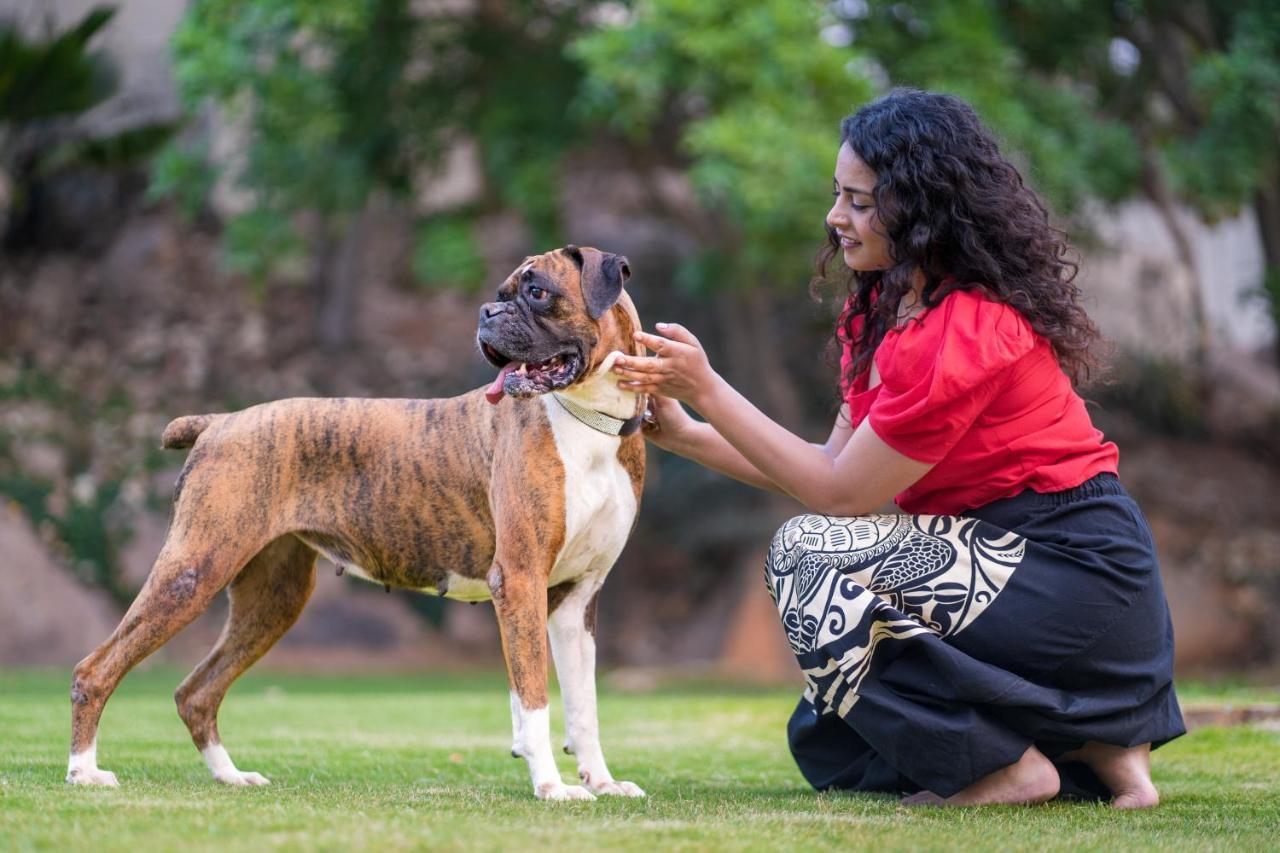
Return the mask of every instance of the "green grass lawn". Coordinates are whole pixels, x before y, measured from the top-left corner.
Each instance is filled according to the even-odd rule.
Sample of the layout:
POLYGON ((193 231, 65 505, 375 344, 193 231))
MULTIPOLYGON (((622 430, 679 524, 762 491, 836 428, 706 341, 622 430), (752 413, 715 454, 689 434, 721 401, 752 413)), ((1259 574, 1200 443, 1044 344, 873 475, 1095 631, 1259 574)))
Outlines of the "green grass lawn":
MULTIPOLYGON (((1280 836, 1280 731, 1257 727, 1199 730, 1156 752, 1155 774, 1165 802, 1152 812, 1122 813, 1094 804, 1056 803, 1034 808, 907 810, 890 797, 814 794, 799 776, 787 752, 782 728, 795 699, 791 692, 697 685, 641 694, 602 692, 600 714, 606 755, 616 777, 637 782, 650 794, 646 800, 601 799, 591 803, 541 803, 532 796, 525 764, 509 757, 510 724, 504 676, 314 677, 251 673, 233 688, 219 719, 224 740, 239 768, 267 774, 271 787, 234 789, 214 784, 174 710, 171 694, 181 675, 160 670, 132 674, 106 708, 99 743, 100 765, 118 773, 121 789, 81 789, 63 784, 69 728, 68 674, 0 673, 0 849, 322 849, 423 847, 451 849, 888 849, 1274 849, 1280 836)), ((1187 699, 1276 701, 1276 691, 1206 687, 1184 691, 1187 699)), ((575 776, 571 756, 560 757, 565 779, 575 776)), ((553 705, 553 738, 560 743, 559 708, 553 705)))

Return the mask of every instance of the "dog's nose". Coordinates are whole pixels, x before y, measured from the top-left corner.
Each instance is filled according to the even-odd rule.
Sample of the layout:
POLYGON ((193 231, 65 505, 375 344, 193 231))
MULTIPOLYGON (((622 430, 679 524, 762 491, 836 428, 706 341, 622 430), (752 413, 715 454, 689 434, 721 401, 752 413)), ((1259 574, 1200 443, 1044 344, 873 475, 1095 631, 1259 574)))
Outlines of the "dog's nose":
POLYGON ((486 320, 505 312, 508 310, 508 304, 503 302, 492 302, 484 304, 481 308, 481 319, 486 320))

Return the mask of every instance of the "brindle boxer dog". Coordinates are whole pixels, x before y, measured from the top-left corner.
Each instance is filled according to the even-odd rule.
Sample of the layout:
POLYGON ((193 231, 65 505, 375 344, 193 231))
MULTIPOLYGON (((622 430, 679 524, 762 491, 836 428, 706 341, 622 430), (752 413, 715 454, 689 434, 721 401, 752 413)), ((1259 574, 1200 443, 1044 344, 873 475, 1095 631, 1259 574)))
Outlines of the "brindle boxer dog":
POLYGON ((643 354, 633 335, 640 321, 622 285, 630 270, 622 256, 570 246, 525 260, 481 309, 477 342, 483 354, 500 372, 490 387, 445 400, 361 399, 290 399, 237 412, 178 418, 165 429, 164 448, 193 448, 177 482, 173 520, 150 576, 112 636, 76 666, 72 685, 72 740, 68 782, 116 786, 116 777, 96 764, 96 732, 104 705, 124 675, 203 611, 226 587, 231 608, 217 645, 175 691, 177 708, 216 780, 233 785, 264 785, 266 777, 236 769, 218 735, 216 715, 228 687, 293 625, 313 589, 317 553, 372 581, 469 600, 493 600, 508 669, 514 732, 512 754, 527 759, 536 796, 547 799, 592 799, 594 794, 644 796, 636 784, 612 779, 599 745, 594 678, 596 597, 634 525, 646 461, 638 427, 645 400, 618 388, 609 371, 616 351, 643 354), (552 755, 548 718, 547 631, 564 697, 567 751, 576 754, 581 785, 563 785, 552 755))

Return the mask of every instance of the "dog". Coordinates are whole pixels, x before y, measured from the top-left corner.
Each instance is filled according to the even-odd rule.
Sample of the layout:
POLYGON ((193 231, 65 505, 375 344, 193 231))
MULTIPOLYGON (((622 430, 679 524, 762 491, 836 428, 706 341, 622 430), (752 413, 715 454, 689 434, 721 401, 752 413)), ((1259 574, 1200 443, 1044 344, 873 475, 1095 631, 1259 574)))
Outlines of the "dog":
POLYGON ((172 523, 151 573, 114 633, 75 667, 71 688, 72 738, 68 783, 116 786, 116 775, 96 765, 96 734, 103 707, 123 676, 202 612, 225 587, 231 607, 218 643, 175 691, 176 707, 216 781, 232 785, 268 785, 265 776, 236 769, 217 732, 217 712, 232 681, 267 652, 298 618, 314 586, 317 554, 370 581, 470 601, 493 600, 508 672, 513 726, 513 756, 526 759, 536 797, 549 800, 594 799, 594 795, 645 796, 636 784, 613 779, 599 744, 594 673, 598 591, 631 533, 644 480, 643 397, 618 387, 609 370, 618 354, 644 354, 634 337, 640 320, 623 286, 631 271, 623 256, 572 245, 524 260, 481 309, 476 345, 498 373, 490 385, 450 399, 288 399, 229 413, 177 418, 163 431, 163 448, 192 448, 176 484, 172 523), (549 743, 547 634, 565 701, 565 750, 576 756, 581 785, 563 784, 549 743))

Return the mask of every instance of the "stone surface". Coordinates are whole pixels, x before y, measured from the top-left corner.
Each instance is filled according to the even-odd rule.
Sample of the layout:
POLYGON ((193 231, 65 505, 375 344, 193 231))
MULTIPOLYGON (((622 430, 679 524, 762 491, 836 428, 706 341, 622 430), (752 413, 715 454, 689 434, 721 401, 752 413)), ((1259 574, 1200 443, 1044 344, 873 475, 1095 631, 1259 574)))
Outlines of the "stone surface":
POLYGON ((121 612, 105 594, 88 589, 76 581, 66 569, 51 558, 36 532, 15 505, 0 504, 0 586, 4 591, 0 601, 0 666, 73 666, 116 628, 121 612))

